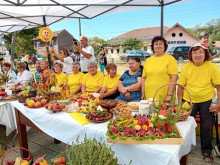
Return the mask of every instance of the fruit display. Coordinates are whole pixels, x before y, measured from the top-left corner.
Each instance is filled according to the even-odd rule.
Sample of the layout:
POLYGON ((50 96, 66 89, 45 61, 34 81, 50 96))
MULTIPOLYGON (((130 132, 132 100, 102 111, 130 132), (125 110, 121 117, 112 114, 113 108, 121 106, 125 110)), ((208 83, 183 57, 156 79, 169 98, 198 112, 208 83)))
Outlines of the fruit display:
POLYGON ((113 114, 109 112, 99 111, 91 111, 93 112, 89 112, 86 116, 86 118, 94 122, 100 123, 105 122, 109 120, 113 117, 113 114))
POLYGON ((45 157, 39 157, 34 163, 33 165, 48 165, 47 161, 43 158, 45 157))
POLYGON ((88 114, 86 113, 88 113, 92 111, 97 110, 97 108, 99 104, 99 99, 98 97, 94 97, 92 94, 88 93, 84 93, 81 97, 80 95, 80 100, 78 102, 80 108, 80 112, 88 114))
POLYGON ((72 94, 74 95, 70 95, 65 98, 74 102, 77 102, 81 100, 80 97, 82 96, 79 94, 72 94))
POLYGON ((121 116, 130 116, 131 115, 131 111, 129 107, 128 109, 128 104, 126 102, 122 101, 119 100, 117 106, 114 108, 113 109, 115 114, 121 116))
POLYGON ((65 105, 60 102, 55 101, 51 101, 53 102, 48 102, 50 103, 46 104, 45 108, 49 110, 50 110, 55 113, 56 112, 62 111, 64 109, 65 105))
POLYGON ((127 140, 129 137, 131 140, 138 141, 153 140, 157 139, 174 138, 181 138, 180 134, 175 124, 176 124, 177 120, 170 120, 172 116, 172 113, 166 114, 168 116, 160 115, 156 114, 158 113, 154 113, 153 112, 152 117, 143 115, 127 116, 129 117, 123 116, 114 118, 116 119, 110 119, 108 126, 107 136, 111 139, 127 140))
POLYGON ((32 98, 27 98, 24 104, 24 105, 29 107, 30 108, 37 108, 44 107, 49 101, 47 98, 43 97, 30 97, 32 98))

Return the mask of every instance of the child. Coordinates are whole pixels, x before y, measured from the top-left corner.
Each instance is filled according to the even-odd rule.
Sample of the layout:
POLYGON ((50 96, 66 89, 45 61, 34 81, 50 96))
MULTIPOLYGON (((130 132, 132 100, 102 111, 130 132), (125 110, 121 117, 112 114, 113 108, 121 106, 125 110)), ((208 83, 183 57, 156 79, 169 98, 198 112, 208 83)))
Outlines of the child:
POLYGON ((104 75, 104 69, 105 65, 104 62, 104 58, 100 53, 99 58, 100 70, 104 75))

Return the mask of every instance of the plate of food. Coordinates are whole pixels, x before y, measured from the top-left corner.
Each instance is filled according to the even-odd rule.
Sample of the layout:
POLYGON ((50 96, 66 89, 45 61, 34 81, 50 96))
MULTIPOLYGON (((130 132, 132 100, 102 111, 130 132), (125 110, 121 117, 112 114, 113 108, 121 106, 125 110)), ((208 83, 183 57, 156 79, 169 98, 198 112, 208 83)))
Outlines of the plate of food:
POLYGON ((14 95, 10 95, 5 97, 4 96, 3 101, 12 101, 16 100, 16 96, 14 95))
POLYGON ((130 107, 131 112, 132 111, 138 112, 139 110, 139 102, 130 102, 128 103, 127 104, 129 109, 130 107))
POLYGON ((112 117, 113 119, 113 113, 109 112, 99 111, 91 111, 93 112, 89 112, 86 116, 86 118, 95 123, 101 123, 109 121, 112 117))
POLYGON ((45 106, 46 109, 52 111, 54 113, 62 111, 65 107, 65 105, 59 102, 53 101, 51 102, 50 102, 47 104, 45 106))

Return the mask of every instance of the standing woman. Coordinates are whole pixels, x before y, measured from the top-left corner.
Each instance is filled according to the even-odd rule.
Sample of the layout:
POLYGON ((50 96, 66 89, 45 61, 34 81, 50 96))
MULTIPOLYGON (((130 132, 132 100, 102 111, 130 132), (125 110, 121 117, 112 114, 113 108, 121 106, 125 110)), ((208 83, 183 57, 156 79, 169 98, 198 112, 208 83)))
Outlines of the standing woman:
POLYGON ((84 76, 84 73, 83 73, 79 71, 80 69, 80 63, 78 62, 73 62, 72 67, 72 69, 73 73, 69 75, 68 76, 67 84, 68 84, 70 92, 70 94, 76 94, 81 92, 81 88, 84 76))
POLYGON ((102 45, 100 48, 100 51, 98 55, 99 57, 101 55, 104 59, 104 66, 108 65, 107 64, 107 55, 106 51, 102 45))
POLYGON ((59 60, 63 63, 63 72, 68 75, 72 73, 72 67, 73 59, 69 56, 68 51, 67 49, 61 49, 60 51, 60 55, 57 53, 56 53, 54 49, 52 49, 50 50, 51 56, 51 60, 54 62, 55 62, 55 58, 52 56, 53 53, 58 59, 59 60))
MULTIPOLYGON (((180 76, 179 80, 179 84, 186 86, 189 91, 191 95, 192 101, 194 103, 192 111, 190 116, 196 117, 197 112, 199 112, 200 118, 200 130, 201 146, 202 154, 206 163, 211 163, 213 159, 211 154, 212 148, 212 141, 213 131, 214 117, 213 112, 216 113, 220 112, 220 73, 217 66, 209 61, 209 53, 207 48, 201 44, 197 43, 190 49, 189 54, 189 58, 190 62, 186 64, 182 67, 180 76), (213 97, 215 97, 215 86, 217 90, 218 102, 214 107, 210 108, 211 102, 213 97)), ((178 86, 178 99, 183 99, 189 102, 189 96, 184 89, 180 86, 178 86)))
POLYGON ((117 97, 116 100, 121 100, 126 102, 139 101, 141 100, 141 79, 143 68, 143 67, 139 58, 135 57, 137 58, 130 58, 128 62, 129 66, 129 70, 125 71, 119 80, 118 85, 118 89, 120 93, 120 96, 117 97))
MULTIPOLYGON (((172 82, 176 82, 178 77, 178 70, 177 63, 174 57, 166 53, 167 47, 168 47, 167 42, 163 37, 159 36, 155 37, 154 37, 151 44, 151 48, 154 54, 154 55, 147 59, 144 65, 144 67, 142 77, 142 99, 146 99, 153 98, 154 95, 157 89, 163 85, 172 82)), ((158 93, 156 97, 157 101, 161 96, 162 100, 160 101, 169 101, 171 100, 172 92, 173 94, 174 85, 170 85, 169 87, 165 87, 161 89, 158 93)))

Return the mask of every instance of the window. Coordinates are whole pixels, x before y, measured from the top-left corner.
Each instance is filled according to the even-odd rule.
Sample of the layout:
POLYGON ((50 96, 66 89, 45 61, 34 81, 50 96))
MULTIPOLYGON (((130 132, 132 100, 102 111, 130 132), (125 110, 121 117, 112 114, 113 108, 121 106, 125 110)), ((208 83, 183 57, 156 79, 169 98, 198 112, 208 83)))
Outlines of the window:
POLYGON ((112 48, 111 51, 112 55, 114 51, 112 48))
POLYGON ((117 49, 117 53, 121 52, 120 51, 120 49, 117 49))
POLYGON ((40 42, 37 42, 36 45, 37 49, 38 48, 42 47, 40 46, 40 42))
POLYGON ((177 35, 174 33, 172 33, 172 37, 175 37, 177 35))
POLYGON ((183 33, 179 33, 179 36, 182 37, 183 35, 183 33))
POLYGON ((170 40, 169 42, 168 40, 168 44, 171 44, 170 40))

